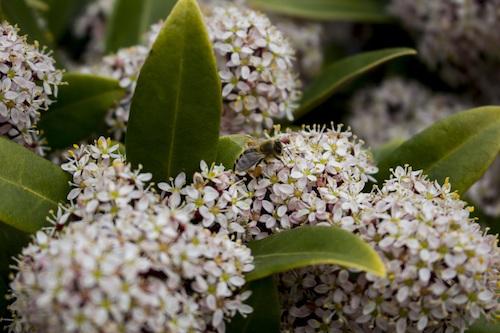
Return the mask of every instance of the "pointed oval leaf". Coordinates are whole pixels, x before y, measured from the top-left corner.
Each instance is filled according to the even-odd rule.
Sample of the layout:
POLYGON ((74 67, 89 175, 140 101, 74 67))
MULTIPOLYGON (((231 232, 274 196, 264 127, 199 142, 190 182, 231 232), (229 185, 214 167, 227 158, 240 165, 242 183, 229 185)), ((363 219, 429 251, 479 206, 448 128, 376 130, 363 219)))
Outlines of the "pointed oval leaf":
POLYGON ((299 107, 294 113, 294 117, 297 119, 303 116, 326 100, 344 84, 376 67, 396 58, 416 54, 415 50, 408 48, 392 48, 362 53, 342 59, 332 64, 323 70, 321 74, 311 83, 304 93, 299 107))
POLYGON ((142 164, 146 170, 152 172, 156 180, 164 180, 183 171, 190 175, 199 168, 200 159, 212 163, 216 158, 218 138, 222 105, 221 88, 214 56, 200 10, 195 0, 179 0, 162 29, 140 74, 132 103, 126 141, 127 156, 133 164, 142 164))
POLYGON ((252 295, 246 303, 253 308, 253 312, 249 314, 244 318, 239 314, 228 324, 227 333, 251 333, 255 332, 264 333, 276 333, 280 331, 280 303, 276 284, 273 277, 266 277, 268 278, 258 280, 251 282, 247 285, 246 289, 251 291, 252 295))
POLYGON ((422 169, 429 178, 443 183, 449 177, 454 190, 463 193, 483 175, 500 151, 500 107, 482 107, 458 113, 440 121, 406 141, 397 148, 388 156, 380 161, 377 179, 383 181, 389 177, 391 168, 401 165, 409 164, 416 170, 422 169))
POLYGON ((42 129, 50 147, 54 149, 62 149, 87 138, 94 134, 106 134, 105 116, 110 108, 118 102, 125 94, 125 90, 120 86, 118 81, 112 79, 91 75, 75 73, 68 73, 64 75, 64 80, 68 84, 61 87, 58 96, 57 102, 50 106, 49 111, 44 113, 38 127, 42 129))
POLYGON ((372 149, 373 153, 374 160, 378 162, 379 162, 385 159, 393 153, 395 149, 401 145, 404 141, 405 140, 399 139, 394 139, 377 147, 372 149))
POLYGON ((244 151, 248 146, 249 142, 252 140, 250 136, 246 135, 235 135, 223 136, 219 138, 217 149, 217 156, 215 160, 217 164, 223 164, 226 169, 233 169, 235 163, 238 158, 244 151))
POLYGON ((249 246, 254 257, 255 269, 245 276, 248 282, 293 269, 312 265, 327 264, 333 264, 351 268, 361 269, 379 276, 385 276, 386 272, 383 262, 375 251, 366 243, 352 233, 335 227, 313 226, 305 226, 278 233, 261 240, 250 242, 249 246))
POLYGON ((166 18, 177 0, 115 0, 113 11, 107 26, 106 49, 108 53, 115 52, 121 48, 139 44, 151 25, 162 19, 166 18))
POLYGON ((386 5, 383 1, 375 0, 281 0, 249 0, 249 4, 261 10, 300 18, 316 20, 341 21, 374 22, 386 22, 392 20, 386 9, 386 5))
POLYGON ((50 210, 57 210, 58 203, 65 201, 68 191, 69 176, 57 166, 19 145, 4 138, 0 138, 0 220, 16 229, 27 232, 33 232, 41 228, 46 222, 46 218, 50 210))

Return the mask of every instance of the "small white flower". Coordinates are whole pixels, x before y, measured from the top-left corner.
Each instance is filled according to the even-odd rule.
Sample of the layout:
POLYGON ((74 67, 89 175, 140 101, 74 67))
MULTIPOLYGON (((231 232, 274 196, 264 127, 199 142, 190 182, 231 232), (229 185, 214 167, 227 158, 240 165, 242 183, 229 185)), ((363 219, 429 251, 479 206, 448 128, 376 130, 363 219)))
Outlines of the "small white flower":
POLYGON ((63 72, 55 68, 55 61, 49 52, 39 47, 38 43, 28 44, 26 36, 19 36, 19 29, 5 21, 0 24, 0 136, 4 136, 31 149, 40 155, 44 155, 44 141, 39 135, 36 125, 40 118, 42 111, 46 111, 57 96, 58 86, 62 84, 62 76, 63 72))
POLYGON ((336 214, 342 216, 359 212, 368 196, 362 192, 371 175, 378 170, 373 164, 370 153, 362 148, 362 142, 358 142, 349 130, 343 131, 340 126, 336 128, 310 127, 298 132, 289 131, 284 133, 276 132, 273 139, 281 141, 285 152, 282 157, 265 159, 253 168, 241 174, 213 165, 209 168, 205 162, 201 163, 201 171, 193 176, 194 183, 172 192, 171 186, 161 185, 163 196, 171 207, 184 209, 194 216, 194 220, 215 231, 224 232, 245 240, 259 239, 281 230, 293 228, 305 224, 334 224, 336 214), (330 147, 336 145, 340 148, 332 151, 330 147), (180 205, 176 193, 180 193, 180 205))
POLYGON ((292 111, 297 107, 296 103, 300 97, 299 89, 300 85, 293 68, 294 52, 292 48, 280 31, 273 26, 267 17, 262 14, 246 8, 226 4, 222 7, 212 7, 207 11, 206 22, 210 37, 216 54, 222 86, 224 106, 222 133, 236 133, 241 132, 261 134, 263 130, 271 128, 274 119, 281 119, 291 116, 292 111))
MULTIPOLYGON (((229 239, 226 231, 212 233, 200 225, 193 224, 193 212, 170 201, 175 207, 171 210, 147 183, 152 175, 133 170, 109 139, 100 138, 92 145, 77 146, 69 154, 69 160, 62 168, 72 173, 71 205, 62 205, 50 220, 55 224, 47 233, 39 232, 31 245, 25 248, 18 260, 17 273, 11 285, 13 321, 10 327, 13 332, 51 332, 62 331, 111 332, 180 332, 223 332, 227 321, 238 313, 247 314, 252 309, 243 302, 249 297, 247 292, 240 294, 245 281, 244 274, 253 269, 253 259, 249 249, 240 242, 229 239)), ((215 187, 203 186, 200 190, 203 207, 208 208, 209 219, 221 221, 222 209, 216 214, 212 209, 223 203, 215 187)), ((185 175, 180 174, 171 185, 161 184, 172 195, 184 195, 185 175)), ((211 171, 205 165, 207 176, 214 177, 218 170, 211 171)))
POLYGON ((9 307, 15 316, 11 326, 12 332, 49 331, 66 331, 72 327, 90 332, 135 332, 143 330, 162 332, 182 324, 175 332, 206 332, 223 331, 224 320, 234 316, 240 309, 244 314, 252 310, 242 303, 249 296, 237 294, 244 282, 244 274, 253 268, 249 249, 220 235, 214 235, 201 227, 187 223, 183 224, 170 219, 169 210, 159 206, 147 216, 133 212, 112 221, 101 218, 91 223, 73 223, 55 236, 49 236, 40 231, 32 244, 24 250, 18 261, 17 274, 11 285, 14 301, 9 307), (218 286, 214 295, 209 286, 218 286), (158 230, 154 236, 151 230, 158 230), (181 261, 179 255, 186 256, 181 261))
POLYGON ((485 235, 476 222, 470 218, 465 202, 459 200, 456 194, 451 192, 449 184, 441 185, 430 181, 419 171, 398 167, 381 189, 375 188, 359 213, 353 215, 355 223, 341 226, 353 232, 369 243, 376 249, 386 265, 387 277, 381 278, 354 270, 348 271, 336 266, 320 266, 306 268, 283 274, 280 278, 282 297, 285 308, 282 326, 293 327, 294 331, 312 332, 323 319, 318 312, 301 313, 296 311, 304 303, 319 309, 336 309, 325 328, 326 331, 349 331, 356 322, 356 332, 462 332, 481 316, 491 317, 500 308, 495 293, 499 281, 500 253, 495 236, 485 235))

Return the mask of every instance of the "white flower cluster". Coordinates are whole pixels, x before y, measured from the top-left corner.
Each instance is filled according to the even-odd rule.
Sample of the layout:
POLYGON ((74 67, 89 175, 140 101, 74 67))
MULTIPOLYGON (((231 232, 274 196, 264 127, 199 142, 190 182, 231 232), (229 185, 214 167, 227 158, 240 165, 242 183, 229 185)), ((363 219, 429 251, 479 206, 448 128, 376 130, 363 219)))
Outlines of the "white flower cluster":
POLYGON ((232 235, 236 234, 239 238, 245 238, 251 203, 251 195, 244 183, 239 180, 233 171, 227 170, 221 165, 208 167, 203 160, 200 164, 201 171, 194 174, 193 183, 186 184, 186 176, 183 172, 169 182, 158 184, 163 196, 165 204, 173 210, 180 210, 194 216, 193 222, 200 224, 211 230, 232 235))
POLYGON ((24 250, 18 264, 18 272, 11 286, 16 301, 9 307, 14 314, 13 332, 206 332, 224 332, 224 318, 232 318, 237 312, 248 313, 252 309, 241 303, 249 296, 248 292, 235 295, 245 282, 243 273, 252 269, 250 250, 222 235, 213 235, 206 229, 193 225, 178 215, 172 217, 169 210, 164 208, 153 214, 134 212, 130 215, 120 215, 112 221, 105 218, 90 224, 80 223, 69 224, 56 238, 39 231, 36 241, 24 250))
POLYGON ((453 86, 469 84, 475 85, 479 92, 488 94, 497 101, 500 87, 497 79, 500 75, 500 52, 497 45, 500 40, 500 30, 497 25, 500 20, 500 0, 470 1, 457 0, 425 1, 401 0, 392 0, 390 10, 403 21, 407 27, 418 35, 419 54, 430 67, 440 72, 443 78, 453 86))
MULTIPOLYGON (((247 172, 237 174, 231 171, 224 171, 223 166, 202 167, 202 171, 194 175, 194 184, 185 185, 184 175, 179 176, 169 184, 165 183, 158 184, 164 192, 168 205, 174 209, 181 207, 193 212, 198 221, 211 230, 222 230, 246 239, 260 239, 280 230, 293 228, 304 224, 339 223, 350 212, 358 212, 368 195, 362 192, 369 179, 377 170, 372 161, 370 155, 349 131, 342 131, 341 127, 329 129, 314 127, 295 132, 277 133, 272 139, 281 142, 284 152, 282 157, 265 159, 247 172)), ((355 222, 350 218, 351 223, 355 222)))
POLYGON ((40 112, 47 110, 48 106, 53 102, 52 98, 57 97, 58 87, 62 82, 62 71, 56 69, 54 60, 49 53, 39 47, 37 43, 29 44, 26 36, 19 35, 19 29, 4 21, 0 25, 0 134, 35 151, 43 156, 42 142, 35 126, 40 118, 40 112))
POLYGON ((140 168, 133 170, 130 164, 126 163, 125 159, 119 151, 119 145, 112 145, 110 140, 101 137, 92 145, 76 146, 74 150, 68 151, 68 161, 61 166, 63 170, 69 172, 72 176, 72 188, 68 195, 70 206, 61 206, 53 221, 55 225, 63 225, 70 219, 76 219, 80 221, 91 222, 98 218, 113 219, 118 213, 138 211, 147 211, 157 205, 158 199, 157 194, 150 190, 148 183, 153 176, 149 173, 142 173, 140 168))
POLYGON ((263 130, 271 128, 275 119, 292 119, 292 112, 296 107, 301 94, 300 89, 300 84, 294 71, 294 51, 280 31, 274 27, 265 15, 243 7, 226 6, 214 8, 206 18, 206 23, 216 55, 221 80, 224 105, 222 128, 222 133, 237 133, 241 132, 258 134, 262 134, 263 130))
POLYGON ((133 96, 140 71, 149 53, 149 48, 139 45, 131 47, 120 49, 117 53, 109 55, 103 58, 101 62, 93 66, 82 68, 80 72, 106 76, 119 81, 120 86, 126 90, 125 96, 113 107, 108 112, 106 118, 106 123, 113 138, 118 141, 123 141, 130 113, 131 101, 133 96))
POLYGON ((243 302, 250 296, 248 292, 241 293, 245 273, 253 269, 253 259, 249 249, 239 242, 234 242, 222 233, 214 233, 191 222, 192 216, 179 210, 173 210, 160 203, 159 196, 145 184, 152 176, 132 169, 118 152, 118 146, 110 146, 108 140, 100 138, 96 144, 78 148, 64 168, 73 174, 73 189, 69 195, 72 205, 61 208, 54 218, 55 229, 38 233, 34 242, 23 251, 18 261, 17 273, 11 285, 13 302, 10 308, 14 318, 10 327, 13 332, 160 332, 225 332, 225 322, 239 313, 245 315, 253 310, 243 302))
MULTIPOLYGON (((250 39, 255 39, 252 44, 241 46, 243 53, 239 54, 232 49, 231 54, 242 60, 237 63, 219 62, 220 76, 223 83, 224 111, 221 130, 223 134, 244 132, 261 134, 265 128, 270 128, 273 124, 273 119, 281 119, 287 114, 291 116, 292 107, 299 97, 298 82, 293 74, 292 63, 293 53, 279 32, 271 26, 267 18, 250 10, 245 10, 252 14, 253 19, 234 28, 245 29, 245 36, 236 37, 236 35, 229 39, 235 43, 250 43, 250 39), (262 35, 266 38, 258 41, 262 35), (228 82, 229 74, 233 78, 228 82)), ((115 54, 104 57, 100 63, 94 66, 81 68, 82 72, 91 73, 108 76, 119 81, 121 86, 125 88, 127 92, 125 97, 113 108, 108 113, 106 121, 115 140, 123 140, 126 130, 130 111, 131 101, 135 88, 138 76, 152 46, 164 23, 160 22, 151 27, 146 37, 146 46, 140 45, 120 50, 115 54)), ((214 29, 220 25, 220 15, 214 13, 224 9, 216 7, 213 12, 213 16, 208 15, 206 24, 214 29)), ((224 47, 222 41, 214 40, 214 46, 221 57, 223 53, 230 57, 219 48, 224 47)), ((221 37, 221 32, 213 29, 221 37)))
MULTIPOLYGON (((289 18, 285 16, 281 16, 269 14, 269 18, 274 25, 281 31, 292 47, 296 52, 297 61, 296 62, 296 68, 303 78, 310 78, 318 73, 323 63, 323 53, 322 46, 324 30, 322 24, 310 21, 300 20, 289 18)), ((246 0, 201 0, 200 5, 202 10, 205 14, 209 15, 214 8, 235 5, 241 8, 250 7, 246 0)))
POLYGON ((470 212, 465 202, 459 200, 457 194, 450 192, 450 186, 447 182, 442 186, 429 180, 419 171, 398 167, 380 190, 376 188, 372 193, 368 206, 358 214, 351 214, 355 224, 341 221, 338 226, 353 232, 372 245, 384 260, 388 272, 386 279, 357 271, 350 271, 334 266, 321 266, 310 269, 303 269, 281 275, 281 294, 285 310, 282 318, 285 332, 315 332, 319 331, 338 332, 463 332, 474 321, 482 315, 489 317, 500 309, 496 293, 499 281, 500 253, 495 236, 485 235, 478 224, 468 216, 470 212))
POLYGON ((88 43, 85 56, 91 58, 100 54, 104 51, 104 40, 106 32, 106 26, 116 0, 93 0, 88 3, 83 12, 75 21, 73 29, 76 36, 82 38, 88 38, 88 43))
POLYGON ((355 94, 352 101, 349 123, 356 132, 372 146, 380 145, 396 139, 404 140, 423 130, 437 121, 455 113, 469 108, 468 103, 455 96, 444 94, 435 94, 417 82, 396 77, 386 80, 379 86, 362 90, 355 94))
POLYGON ((467 193, 473 202, 477 205, 488 215, 494 217, 500 217, 500 157, 497 157, 493 163, 480 180, 473 185, 467 193))

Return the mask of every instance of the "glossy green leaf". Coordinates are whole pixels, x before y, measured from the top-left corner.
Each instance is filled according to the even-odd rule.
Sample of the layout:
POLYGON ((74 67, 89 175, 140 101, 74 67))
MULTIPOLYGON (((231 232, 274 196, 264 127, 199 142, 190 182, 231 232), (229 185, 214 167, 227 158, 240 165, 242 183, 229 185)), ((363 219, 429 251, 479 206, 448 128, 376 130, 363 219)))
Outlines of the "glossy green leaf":
POLYGON ((482 176, 497 156, 500 150, 500 107, 482 107, 458 113, 438 122, 405 142, 379 163, 379 172, 377 176, 379 182, 389 178, 391 168, 401 165, 409 164, 416 170, 422 169, 429 177, 443 183, 449 177, 454 190, 463 193, 482 176))
POLYGON ((183 171, 192 175, 199 167, 200 160, 205 160, 208 164, 216 160, 218 137, 222 106, 221 88, 214 56, 200 10, 195 0, 179 0, 169 16, 144 65, 140 74, 132 103, 126 142, 127 156, 133 164, 142 164, 146 170, 153 173, 155 180, 164 180, 183 171))
POLYGON ((375 22, 384 22, 392 20, 386 9, 386 2, 378 0, 249 0, 249 4, 254 7, 261 10, 299 18, 315 20, 338 21, 375 22))
POLYGON ((465 332, 468 333, 500 333, 500 321, 494 322, 488 322, 484 319, 480 319, 465 332))
POLYGON ((247 281, 251 281, 289 270, 306 266, 324 264, 333 264, 363 270, 384 277, 386 273, 383 262, 375 251, 358 237, 347 231, 338 228, 318 226, 307 226, 281 232, 261 240, 250 242, 249 246, 254 257, 255 269, 246 276, 247 281))
POLYGON ((395 149, 401 145, 404 141, 405 140, 398 139, 394 139, 373 149, 373 156, 375 160, 375 161, 379 162, 387 158, 393 153, 395 149))
POLYGON ((280 306, 276 284, 273 277, 267 277, 267 278, 251 282, 248 284, 246 289, 252 291, 252 295, 245 303, 249 305, 253 308, 253 312, 249 314, 244 318, 238 314, 227 327, 227 333, 252 333, 256 332, 263 333, 276 333, 280 331, 280 306))
POLYGON ((396 58, 416 54, 415 50, 408 48, 392 48, 362 53, 342 59, 325 68, 322 72, 309 86, 304 93, 299 107, 294 113, 294 117, 297 119, 303 116, 326 100, 344 84, 376 67, 396 58))
POLYGON ((249 142, 253 140, 249 135, 229 135, 220 137, 217 148, 216 164, 223 164, 226 169, 233 169, 235 163, 238 158, 244 151, 248 146, 249 142))
POLYGON ((12 24, 16 24, 20 29, 22 34, 28 35, 29 40, 33 41, 35 40, 39 41, 41 45, 52 47, 53 45, 53 39, 51 34, 40 25, 34 9, 27 5, 26 0, 0 0, 0 9, 2 13, 2 17, 12 24))
POLYGON ((26 232, 33 232, 41 228, 45 223, 50 210, 57 210, 58 203, 66 200, 69 176, 57 166, 19 145, 4 138, 0 138, 0 220, 16 229, 26 232))
POLYGON ((50 147, 57 149, 67 148, 73 144, 88 138, 93 134, 106 134, 106 127, 104 119, 109 109, 114 105, 125 95, 125 91, 116 80, 92 75, 75 73, 69 73, 64 75, 64 79, 68 84, 61 87, 58 96, 57 102, 50 106, 49 111, 45 112, 39 124, 39 128, 42 129, 50 147))
POLYGON ((115 0, 114 9, 107 28, 107 35, 106 46, 107 52, 115 52, 120 48, 135 45, 141 41, 151 25, 161 20, 166 18, 175 4, 176 0, 115 0))

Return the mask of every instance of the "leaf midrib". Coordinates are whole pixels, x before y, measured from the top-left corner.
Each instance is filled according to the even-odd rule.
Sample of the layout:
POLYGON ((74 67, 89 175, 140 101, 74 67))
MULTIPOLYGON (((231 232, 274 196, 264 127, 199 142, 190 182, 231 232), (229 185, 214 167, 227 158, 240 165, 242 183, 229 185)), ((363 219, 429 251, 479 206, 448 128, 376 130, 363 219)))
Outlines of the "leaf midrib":
POLYGON ((20 183, 18 183, 11 181, 4 177, 0 175, 0 180, 17 188, 21 188, 22 190, 42 199, 52 204, 57 206, 58 202, 55 201, 31 189, 20 183))
MULTIPOLYGON (((176 140, 176 130, 177 128, 180 100, 182 93, 183 75, 182 75, 184 63, 184 57, 186 46, 185 39, 185 35, 186 31, 184 27, 186 25, 182 25, 182 34, 183 38, 181 38, 182 48, 178 73, 179 77, 179 81, 177 87, 176 95, 175 99, 173 119, 172 124, 173 122, 171 137, 168 154, 167 165, 167 175, 172 176, 171 172, 173 163, 173 154, 176 140)), ((183 20, 185 20, 187 14, 185 10, 184 13, 183 20)))

